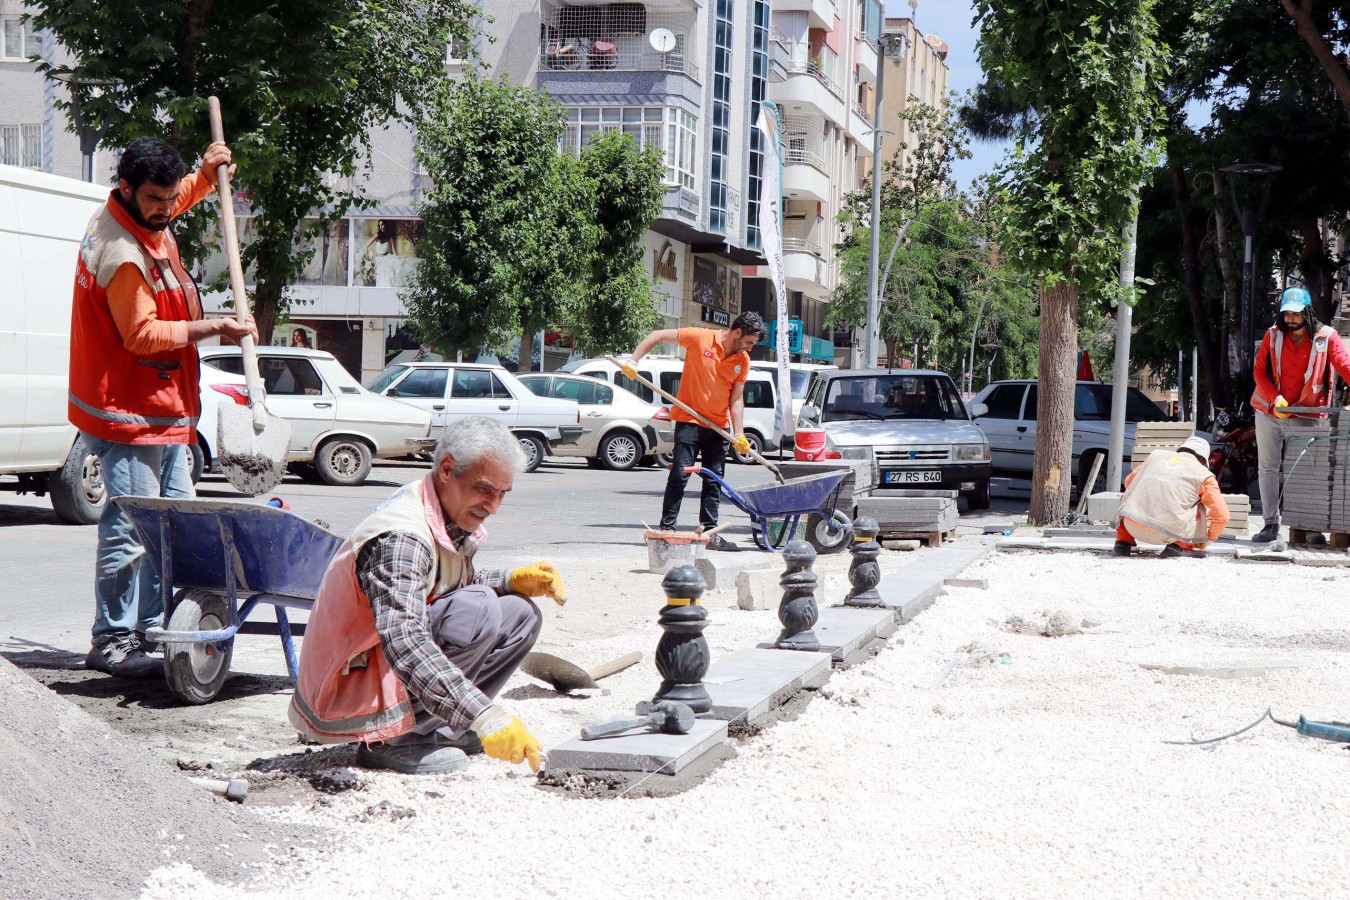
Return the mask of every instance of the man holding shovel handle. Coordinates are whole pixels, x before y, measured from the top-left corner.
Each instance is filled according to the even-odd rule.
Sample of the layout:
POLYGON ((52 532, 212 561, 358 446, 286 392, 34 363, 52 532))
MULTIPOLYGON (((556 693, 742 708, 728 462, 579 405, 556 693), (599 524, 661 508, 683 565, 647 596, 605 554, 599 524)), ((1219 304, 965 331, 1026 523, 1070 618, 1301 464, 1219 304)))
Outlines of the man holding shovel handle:
MULTIPOLYGON (((762 318, 752 311, 739 314, 727 330, 717 331, 698 327, 654 330, 636 346, 630 362, 620 364, 625 377, 637 380, 636 364, 658 343, 677 343, 687 351, 678 392, 678 400, 695 411, 697 416, 674 404, 670 416, 675 422, 674 457, 664 494, 660 529, 674 531, 689 475, 685 470, 700 456, 703 467, 719 475, 723 474, 728 443, 718 432, 704 425, 698 417, 725 428, 730 425, 732 444, 741 455, 749 452, 752 446, 743 433, 744 385, 750 371, 749 350, 767 333, 762 318)), ((706 478, 701 486, 700 523, 704 531, 716 527, 721 496, 715 483, 706 478)), ((709 550, 734 550, 736 546, 719 534, 712 537, 707 545, 709 550)))
POLYGON ((87 447, 99 458, 108 501, 99 521, 95 585, 96 609, 87 668, 128 677, 162 677, 162 661, 149 657, 139 634, 160 620, 164 607, 160 581, 145 557, 131 520, 111 501, 121 496, 194 497, 187 445, 194 443, 200 410, 199 367, 195 344, 205 338, 256 336, 254 320, 204 319, 198 289, 183 265, 170 223, 212 193, 218 181, 218 167, 231 165, 230 149, 222 140, 208 146, 199 170, 189 175, 177 150, 158 138, 142 137, 128 145, 119 162, 117 185, 90 222, 79 252, 72 308, 68 419, 81 431, 87 447))

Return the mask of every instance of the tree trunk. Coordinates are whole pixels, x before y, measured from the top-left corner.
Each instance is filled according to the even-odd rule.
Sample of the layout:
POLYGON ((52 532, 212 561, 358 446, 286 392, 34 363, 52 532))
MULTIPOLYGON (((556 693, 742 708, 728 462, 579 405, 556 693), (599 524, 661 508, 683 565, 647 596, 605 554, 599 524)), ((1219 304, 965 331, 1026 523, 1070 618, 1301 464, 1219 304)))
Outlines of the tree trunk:
POLYGON ((1037 413, 1037 420, 1032 493, 1028 517, 1031 525, 1048 525, 1067 514, 1074 475, 1072 464, 1077 337, 1077 284, 1068 280, 1061 280, 1052 285, 1041 284, 1037 413))
POLYGON ((1298 220, 1297 226, 1303 244, 1300 265, 1305 281, 1306 288, 1312 297, 1315 315, 1322 323, 1329 323, 1334 315, 1332 301, 1333 279, 1328 271, 1325 241, 1321 222, 1313 217, 1298 220))
POLYGON ((1224 397, 1228 391, 1221 374, 1220 353, 1209 317, 1204 295, 1204 278, 1200 262, 1200 240, 1191 201, 1191 192, 1186 170, 1176 157, 1168 153, 1168 164, 1172 179, 1173 194, 1181 225, 1186 292, 1193 323, 1199 356, 1214 396, 1224 397))
POLYGON ((272 335, 279 317, 281 296, 285 286, 272 279, 258 278, 252 298, 253 314, 258 327, 258 345, 265 346, 270 344, 272 335))
POLYGON ((1240 321, 1240 273, 1235 265, 1229 239, 1230 223, 1226 209, 1229 202, 1226 192, 1227 179, 1225 174, 1218 170, 1218 160, 1213 160, 1212 176, 1217 243, 1216 252, 1225 292, 1224 320, 1230 332, 1234 331, 1240 321))
MULTIPOLYGON (((536 329, 527 325, 523 330, 520 338, 518 372, 532 372, 532 362, 534 342, 536 329)), ((542 353, 541 355, 541 370, 542 368, 542 353)))
POLYGON ((1324 70, 1338 97, 1349 119, 1350 117, 1350 74, 1314 20, 1315 0, 1280 0, 1286 12, 1294 20, 1298 33, 1324 70))

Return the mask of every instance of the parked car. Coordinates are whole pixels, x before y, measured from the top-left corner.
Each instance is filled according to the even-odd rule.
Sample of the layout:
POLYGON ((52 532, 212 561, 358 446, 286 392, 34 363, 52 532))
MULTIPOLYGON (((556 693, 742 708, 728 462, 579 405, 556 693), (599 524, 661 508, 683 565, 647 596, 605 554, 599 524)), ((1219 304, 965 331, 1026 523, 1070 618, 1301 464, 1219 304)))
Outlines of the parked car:
MULTIPOLYGON (((1033 467, 1036 432, 1037 381, 1033 379, 994 381, 976 395, 975 401, 987 409, 976 418, 976 423, 989 439, 992 455, 992 466, 995 471, 1017 477, 1029 477, 1033 467)), ((1078 489, 1083 490, 1097 455, 1105 455, 1108 449, 1113 386, 1109 383, 1078 381, 1075 388, 1074 413, 1073 469, 1078 489)), ((1123 456, 1128 461, 1131 455, 1138 422, 1169 421, 1170 417, 1138 389, 1128 388, 1126 404, 1126 421, 1123 456)), ((1104 465, 1099 472, 1099 481, 1106 476, 1104 465)))
MULTIPOLYGON (((789 372, 792 397, 792 413, 794 422, 804 402, 814 374, 838 369, 836 365, 818 364, 789 363, 789 372)), ((771 378, 776 379, 778 364, 773 361, 753 361, 751 365, 754 370, 767 373, 771 378)))
POLYGON ((370 390, 426 411, 432 416, 432 435, 438 437, 448 422, 467 415, 484 415, 502 422, 516 435, 527 458, 526 472, 533 472, 546 456, 575 443, 587 432, 576 401, 537 396, 500 365, 448 362, 411 362, 390 365, 370 382, 370 390))
MULTIPOLYGON (((334 485, 354 485, 364 482, 374 458, 398 457, 425 451, 430 444, 431 414, 376 395, 362 387, 329 352, 287 347, 259 347, 259 369, 267 395, 267 410, 291 423, 292 434, 288 457, 290 470, 305 480, 317 480, 334 485)), ((200 347, 202 366, 242 377, 243 363, 240 348, 233 346, 200 347)), ((205 458, 213 460, 216 435, 198 432, 205 458)))
POLYGON ((555 455, 566 457, 583 457, 593 464, 614 470, 629 470, 640 464, 652 462, 653 455, 673 452, 673 424, 665 407, 645 401, 624 388, 602 383, 596 378, 556 373, 529 373, 518 376, 518 380, 538 396, 572 400, 579 404, 587 432, 577 443, 554 448, 555 455))
POLYGON ((990 446, 983 432, 974 424, 951 378, 943 372, 924 370, 834 370, 816 374, 798 419, 798 428, 824 428, 826 449, 836 451, 844 458, 871 461, 879 491, 898 488, 929 488, 961 491, 973 511, 989 507, 990 446))
MULTIPOLYGON (((761 453, 778 449, 781 434, 775 427, 776 388, 772 376, 753 369, 748 376, 744 393, 744 430, 754 452, 761 453)), ((623 375, 615 365, 606 359, 596 358, 570 362, 560 371, 597 378, 614 384, 632 392, 646 402, 665 403, 664 399, 647 387, 623 375)), ((677 395, 684 363, 682 359, 672 356, 647 355, 637 364, 639 374, 671 395, 677 395)), ((752 457, 731 452, 731 457, 742 463, 752 463, 752 457)), ((669 464, 669 458, 660 458, 663 465, 669 464)))
POLYGON ((223 404, 247 405, 248 396, 246 383, 242 375, 234 375, 211 365, 202 365, 200 369, 200 393, 201 411, 197 425, 198 442, 190 447, 191 455, 191 472, 193 483, 197 483, 204 471, 214 471, 217 467, 214 448, 218 432, 219 408, 223 404))

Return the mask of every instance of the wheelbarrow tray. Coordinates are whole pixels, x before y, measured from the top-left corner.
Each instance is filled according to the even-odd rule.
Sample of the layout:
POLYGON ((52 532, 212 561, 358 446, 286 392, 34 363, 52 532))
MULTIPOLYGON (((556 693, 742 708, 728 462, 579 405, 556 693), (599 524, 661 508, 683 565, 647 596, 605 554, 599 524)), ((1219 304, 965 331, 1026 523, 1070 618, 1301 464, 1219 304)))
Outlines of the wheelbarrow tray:
POLYGON ((739 493, 744 511, 755 517, 774 517, 815 512, 827 513, 833 511, 841 483, 848 474, 848 470, 838 470, 790 479, 781 484, 777 482, 741 489, 739 493))
POLYGON ((151 564, 169 588, 195 588, 224 593, 261 593, 314 600, 328 564, 343 542, 339 536, 290 511, 264 505, 231 501, 122 497, 115 500, 128 514, 140 535, 151 564))

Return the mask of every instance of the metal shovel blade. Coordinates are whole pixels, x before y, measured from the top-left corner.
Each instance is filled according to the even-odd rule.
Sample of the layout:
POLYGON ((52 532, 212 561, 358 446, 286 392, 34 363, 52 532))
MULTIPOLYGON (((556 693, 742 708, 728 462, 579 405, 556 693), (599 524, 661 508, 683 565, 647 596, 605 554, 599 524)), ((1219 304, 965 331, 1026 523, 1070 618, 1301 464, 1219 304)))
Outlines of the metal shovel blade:
POLYGON ((546 653, 534 651, 527 654, 520 667, 526 674, 550 685, 559 693, 567 693, 573 690, 593 689, 598 687, 597 680, 606 677, 631 666, 641 659, 640 652, 634 652, 587 670, 559 657, 546 653))
POLYGON ((269 491, 283 479, 291 433, 290 422, 268 413, 263 406, 245 408, 237 405, 223 405, 219 409, 217 443, 220 464, 231 485, 243 494, 255 495, 269 491))

